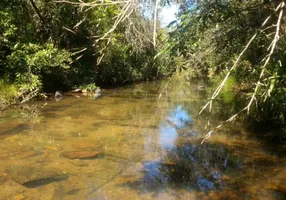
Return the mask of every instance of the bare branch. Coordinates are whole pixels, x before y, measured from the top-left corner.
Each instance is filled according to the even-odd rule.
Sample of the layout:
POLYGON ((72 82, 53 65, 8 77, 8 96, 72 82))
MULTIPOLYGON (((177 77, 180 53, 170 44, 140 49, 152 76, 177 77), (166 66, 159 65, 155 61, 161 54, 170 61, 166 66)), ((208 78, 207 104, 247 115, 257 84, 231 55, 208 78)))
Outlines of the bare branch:
MULTIPOLYGON (((203 139, 201 143, 202 143, 211 136, 212 132, 213 132, 219 128, 224 124, 232 121, 240 114, 246 110, 248 115, 249 114, 251 106, 256 98, 257 93, 261 85, 261 81, 263 77, 267 66, 274 52, 277 43, 279 39, 279 35, 282 17, 283 15, 283 9, 285 5, 284 1, 282 1, 277 7, 275 10, 276 11, 280 10, 278 18, 276 25, 274 25, 276 28, 275 35, 268 49, 266 50, 270 50, 269 54, 268 54, 261 60, 265 62, 264 63, 261 70, 260 75, 255 87, 254 92, 251 97, 247 106, 242 109, 227 120, 216 127, 206 134, 205 138, 203 139)), ((225 84, 231 72, 237 65, 240 59, 245 52, 249 47, 252 42, 255 38, 257 36, 258 32, 253 35, 253 36, 240 54, 231 68, 221 83, 217 88, 213 94, 211 98, 204 106, 199 113, 200 115, 209 105, 211 111, 212 106, 212 102, 218 95, 225 84)), ((269 20, 271 16, 270 14, 263 23, 260 28, 259 31, 261 31, 261 28, 266 25, 269 20)))
POLYGON ((156 44, 157 28, 157 23, 158 7, 158 1, 160 0, 155 0, 154 5, 155 3, 154 8, 154 20, 153 24, 154 22, 153 29, 153 45, 154 49, 156 48, 156 44))
MULTIPOLYGON (((272 42, 271 41, 271 46, 270 53, 266 56, 267 58, 265 61, 260 74, 259 79, 256 84, 256 86, 251 98, 246 108, 247 108, 247 113, 249 114, 252 103, 254 100, 258 90, 260 86, 261 80, 264 75, 266 68, 270 60, 270 59, 273 54, 277 43, 279 39, 279 35, 280 29, 281 21, 283 14, 283 8, 282 10, 281 8, 279 15, 276 26, 276 30, 274 38, 272 42)), ((285 4, 284 2, 281 2, 278 7, 280 8, 280 7, 282 8, 286 5, 285 4)))

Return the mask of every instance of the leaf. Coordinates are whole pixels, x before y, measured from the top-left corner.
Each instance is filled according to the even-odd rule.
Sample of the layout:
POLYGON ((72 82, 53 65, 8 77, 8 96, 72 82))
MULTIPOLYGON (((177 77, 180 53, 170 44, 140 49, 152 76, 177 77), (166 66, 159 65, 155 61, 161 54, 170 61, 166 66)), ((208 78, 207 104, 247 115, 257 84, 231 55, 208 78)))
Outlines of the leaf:
POLYGON ((270 95, 274 88, 275 88, 276 80, 277 79, 271 79, 270 84, 270 86, 268 90, 268 94, 269 98, 271 95, 270 95))
POLYGON ((178 24, 176 23, 179 21, 175 20, 171 22, 167 25, 167 28, 171 28, 174 24, 178 24))

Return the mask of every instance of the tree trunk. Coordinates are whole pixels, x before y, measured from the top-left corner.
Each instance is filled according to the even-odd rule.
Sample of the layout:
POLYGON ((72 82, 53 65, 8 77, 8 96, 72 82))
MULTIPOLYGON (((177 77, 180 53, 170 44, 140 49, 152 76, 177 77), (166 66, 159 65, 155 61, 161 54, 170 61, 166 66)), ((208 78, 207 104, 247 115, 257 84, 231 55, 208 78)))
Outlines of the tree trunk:
POLYGON ((154 18, 153 33, 153 43, 154 49, 156 48, 156 44, 157 28, 157 23, 158 7, 158 0, 155 0, 154 11, 154 18))

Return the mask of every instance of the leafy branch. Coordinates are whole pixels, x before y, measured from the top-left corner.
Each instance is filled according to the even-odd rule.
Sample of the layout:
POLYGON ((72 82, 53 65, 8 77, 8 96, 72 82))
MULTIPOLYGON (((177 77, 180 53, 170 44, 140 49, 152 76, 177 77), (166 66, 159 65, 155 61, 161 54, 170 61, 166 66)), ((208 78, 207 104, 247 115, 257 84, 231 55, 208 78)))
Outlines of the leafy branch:
POLYGON ((245 111, 249 114, 252 105, 257 96, 258 91, 262 83, 261 82, 271 58, 275 50, 279 37, 281 22, 285 5, 285 1, 281 1, 279 5, 276 7, 275 12, 279 11, 278 19, 277 20, 276 25, 272 25, 266 28, 264 28, 264 27, 270 19, 272 15, 270 15, 265 19, 260 28, 252 37, 247 44, 244 49, 243 49, 226 75, 223 80, 213 93, 211 98, 203 107, 199 113, 200 115, 208 106, 211 113, 213 100, 217 97, 224 86, 231 73, 236 67, 244 54, 257 36, 259 32, 270 28, 276 27, 274 36, 270 45, 267 49, 270 52, 262 59, 262 63, 264 61, 259 77, 255 85, 254 91, 246 107, 245 107, 225 121, 217 126, 207 133, 205 137, 202 141, 201 143, 202 143, 209 138, 214 131, 218 129, 224 124, 230 122, 232 122, 237 116, 245 111))

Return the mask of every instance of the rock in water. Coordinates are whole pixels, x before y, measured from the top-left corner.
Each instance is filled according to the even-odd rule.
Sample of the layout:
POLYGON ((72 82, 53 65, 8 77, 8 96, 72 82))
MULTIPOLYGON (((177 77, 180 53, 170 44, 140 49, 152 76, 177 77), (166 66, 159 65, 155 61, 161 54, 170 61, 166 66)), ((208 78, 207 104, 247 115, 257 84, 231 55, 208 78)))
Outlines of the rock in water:
POLYGON ((82 93, 82 90, 78 88, 79 89, 75 89, 70 92, 74 93, 82 93))
POLYGON ((102 96, 101 89, 99 88, 97 88, 93 97, 95 98, 93 99, 96 99, 102 96))
POLYGON ((63 95, 60 91, 56 91, 55 94, 55 99, 56 101, 60 101, 63 97, 63 95))
POLYGON ((55 98, 59 98, 63 97, 63 95, 60 91, 56 91, 55 94, 55 98))
POLYGON ((59 172, 55 171, 55 170, 40 166, 16 166, 18 167, 13 167, 8 169, 7 171, 8 173, 11 177, 13 179, 18 183, 24 186, 29 187, 36 187, 41 185, 50 183, 56 181, 62 180, 63 178, 59 172))
POLYGON ((62 154, 63 156, 68 158, 71 159, 78 159, 91 158, 95 157, 100 154, 102 153, 95 151, 63 151, 62 154))
POLYGON ((1 129, 0 136, 4 135, 8 136, 6 135, 10 135, 20 133, 25 130, 27 130, 31 128, 31 126, 27 124, 20 124, 10 129, 5 131, 6 130, 2 131, 1 129))

